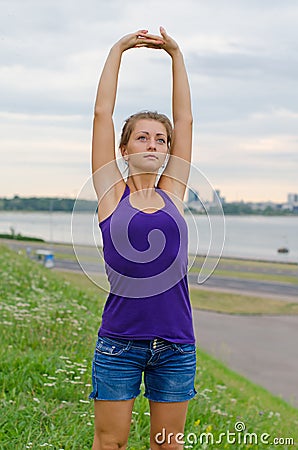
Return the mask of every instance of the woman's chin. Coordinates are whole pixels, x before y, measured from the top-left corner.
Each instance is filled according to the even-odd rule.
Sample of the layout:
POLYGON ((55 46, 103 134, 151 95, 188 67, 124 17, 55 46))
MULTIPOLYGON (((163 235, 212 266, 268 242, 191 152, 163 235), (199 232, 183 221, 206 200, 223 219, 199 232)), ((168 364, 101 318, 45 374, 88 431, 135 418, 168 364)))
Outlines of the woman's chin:
POLYGON ((141 164, 137 166, 130 166, 130 173, 139 174, 139 175, 148 173, 157 174, 161 166, 158 161, 158 163, 157 164, 156 160, 150 160, 146 161, 146 164, 141 164))

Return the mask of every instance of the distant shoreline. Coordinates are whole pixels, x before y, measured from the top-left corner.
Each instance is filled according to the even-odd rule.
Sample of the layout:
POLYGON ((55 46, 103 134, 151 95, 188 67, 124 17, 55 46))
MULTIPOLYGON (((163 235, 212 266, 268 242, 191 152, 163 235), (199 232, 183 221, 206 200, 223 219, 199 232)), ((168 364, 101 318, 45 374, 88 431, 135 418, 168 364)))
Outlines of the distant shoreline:
MULTIPOLYGON (((263 213, 259 212, 249 213, 240 213, 232 212, 234 213, 224 212, 224 216, 229 216, 250 217, 252 216, 257 217, 298 217, 298 212, 294 212, 270 213, 263 213)), ((72 214, 74 210, 38 210, 22 209, 18 210, 10 209, 5 209, 7 210, 0 209, 0 213, 18 213, 22 214, 27 213, 32 213, 49 214, 53 213, 57 214, 62 213, 72 214)), ((76 213, 87 214, 94 213, 95 209, 89 210, 76 210, 76 213)), ((201 214, 193 211, 189 212, 186 210, 185 215, 203 216, 207 214, 205 213, 201 214)), ((208 213, 211 215, 213 214, 208 213)))

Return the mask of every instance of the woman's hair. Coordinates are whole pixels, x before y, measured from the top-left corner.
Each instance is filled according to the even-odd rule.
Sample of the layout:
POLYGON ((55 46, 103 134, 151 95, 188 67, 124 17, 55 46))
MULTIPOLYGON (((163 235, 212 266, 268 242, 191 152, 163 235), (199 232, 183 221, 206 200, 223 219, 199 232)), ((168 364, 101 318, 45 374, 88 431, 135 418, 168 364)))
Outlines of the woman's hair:
POLYGON ((128 143, 129 139, 137 121, 144 119, 155 120, 163 124, 165 127, 167 135, 167 146, 170 151, 172 132, 173 128, 171 122, 167 116, 159 113, 155 111, 142 111, 132 115, 125 120, 122 130, 121 135, 119 147, 120 148, 128 143))

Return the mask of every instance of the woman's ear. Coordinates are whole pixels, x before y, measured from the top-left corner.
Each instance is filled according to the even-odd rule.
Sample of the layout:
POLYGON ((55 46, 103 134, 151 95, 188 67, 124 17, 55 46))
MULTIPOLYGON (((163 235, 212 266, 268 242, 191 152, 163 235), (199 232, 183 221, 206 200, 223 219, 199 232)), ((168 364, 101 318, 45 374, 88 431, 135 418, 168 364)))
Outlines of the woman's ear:
POLYGON ((128 155, 127 150, 125 145, 124 145, 120 147, 120 150, 121 154, 125 161, 129 160, 128 159, 128 155))

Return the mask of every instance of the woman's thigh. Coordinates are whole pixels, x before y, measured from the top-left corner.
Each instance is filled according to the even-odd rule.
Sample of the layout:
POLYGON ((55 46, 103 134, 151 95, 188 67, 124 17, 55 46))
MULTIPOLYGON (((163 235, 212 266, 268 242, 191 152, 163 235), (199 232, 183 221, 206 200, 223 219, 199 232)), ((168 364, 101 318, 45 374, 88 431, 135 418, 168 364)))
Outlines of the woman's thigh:
POLYGON ((150 446, 151 450, 161 449, 161 445, 165 448, 169 447, 174 450, 183 449, 183 444, 184 430, 188 405, 189 401, 179 402, 169 402, 171 403, 150 401, 150 418, 151 422, 150 435, 150 446))
POLYGON ((130 428, 132 412, 135 399, 130 400, 116 401, 108 401, 96 400, 94 401, 95 421, 95 435, 92 450, 100 450, 107 447, 120 449, 125 448, 127 444, 130 428))

